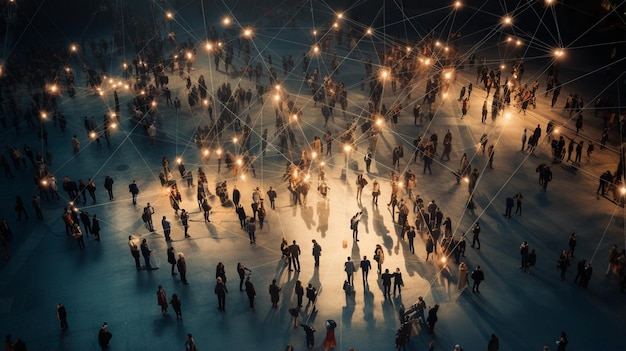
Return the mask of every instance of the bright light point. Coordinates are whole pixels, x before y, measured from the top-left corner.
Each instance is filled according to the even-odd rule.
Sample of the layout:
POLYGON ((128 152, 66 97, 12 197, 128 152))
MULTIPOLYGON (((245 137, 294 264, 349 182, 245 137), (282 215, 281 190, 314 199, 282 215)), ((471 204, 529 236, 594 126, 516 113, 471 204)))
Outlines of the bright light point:
POLYGON ((173 13, 169 11, 166 12, 166 17, 169 19, 173 19, 173 13))
POLYGON ((305 181, 308 181, 310 178, 310 174, 307 174, 305 177, 305 181))
POLYGON ((382 121, 383 123, 382 118, 381 120, 380 118, 376 120, 376 124, 380 126, 381 124, 382 126, 382 121))
POLYGON ((370 28, 369 27, 366 31, 367 36, 368 35, 372 35, 373 34, 373 30, 370 28))
POLYGON ((278 94, 274 96, 274 99, 277 101, 281 100, 280 99, 280 97, 278 94))
POLYGON ((441 263, 444 263, 445 264, 447 260, 447 259, 445 256, 441 258, 441 263))
POLYGON ((626 188, 624 187, 623 186, 620 190, 622 194, 626 194, 626 188))
POLYGON ((70 47, 71 52, 77 52, 78 48, 77 45, 73 44, 70 47))
POLYGON ((325 162, 321 162, 320 165, 320 166, 324 166, 325 164, 325 162))
POLYGON ((203 101, 203 105, 208 106, 209 101, 207 100, 209 99, 204 99, 203 101))
POLYGON ((344 145, 344 148, 343 148, 345 152, 349 152, 351 150, 351 146, 349 145, 344 145))
POLYGON ((523 43, 519 40, 517 40, 516 43, 517 46, 521 45, 523 43))
POLYGON ((101 91, 99 91, 99 95, 102 96, 105 94, 101 91))
POLYGON ((151 104, 152 107, 156 107, 157 105, 156 101, 152 101, 151 104))
POLYGON ((65 70, 68 74, 71 70, 71 68, 70 67, 66 67, 65 70))
POLYGON ((252 30, 250 29, 245 29, 243 33, 244 37, 251 37, 252 35, 252 30))
POLYGON ((554 2, 554 0, 545 0, 545 3, 548 5, 552 5, 554 2))
POLYGON ((512 37, 508 37, 507 40, 507 42, 510 42, 514 39, 512 37))
POLYGON ((297 120, 298 118, 297 114, 295 114, 292 116, 294 120, 297 120))
POLYGON ((564 53, 563 49, 557 49, 554 51, 554 55, 557 57, 561 57, 565 54, 564 53))
POLYGON ((467 177, 465 177, 463 178, 464 182, 469 183, 469 178, 467 177))
POLYGON ((318 46, 314 46, 313 48, 313 52, 315 53, 319 53, 320 50, 318 46))
POLYGON ((208 42, 205 46, 205 47, 207 50, 211 50, 212 49, 212 45, 209 43, 208 42))
POLYGON ((43 180, 42 179, 41 184, 45 186, 46 184, 47 186, 47 180, 43 180))
POLYGON ((559 132, 559 128, 554 128, 553 133, 554 133, 558 134, 559 132))
POLYGON ((113 123, 109 126, 114 129, 117 128, 117 124, 115 123, 113 123))
POLYGON ((444 93, 443 96, 443 98, 447 98, 448 97, 448 93, 444 93))
POLYGON ((430 59, 427 59, 423 62, 427 65, 431 64, 430 63, 430 59))
POLYGON ((437 40, 435 44, 437 47, 441 46, 441 43, 438 41, 437 40))
POLYGON ((317 35, 317 30, 313 30, 313 35, 317 35))
POLYGON ((501 66, 500 64, 500 69, 504 69, 505 67, 505 66, 503 63, 501 66))
POLYGON ((245 180, 246 176, 242 174, 241 177, 242 180, 245 180))
POLYGON ((182 158, 180 157, 179 157, 176 159, 176 163, 179 164, 183 163, 182 162, 182 158))
POLYGON ((403 186, 403 182, 398 182, 398 186, 401 187, 403 186))
POLYGON ((512 18, 509 16, 505 16, 503 19, 504 24, 507 24, 508 25, 512 23, 512 18))
POLYGON ((338 24, 336 21, 334 24, 333 22, 333 27, 336 28, 338 28, 338 24))
POLYGON ((343 18, 343 14, 342 13, 338 13, 337 17, 340 19, 343 18))
POLYGON ((312 158, 316 158, 317 157, 317 153, 316 152, 312 152, 312 158))
POLYGON ((281 86, 279 85, 275 85, 275 89, 278 90, 282 89, 281 88, 281 86))
POLYGON ((96 134, 93 130, 89 135, 91 139, 95 139, 96 138, 96 134))
POLYGON ((508 113, 505 114, 505 118, 508 118, 506 119, 511 118, 511 113, 506 112, 508 113))
POLYGON ((450 79, 452 75, 451 76, 451 72, 446 72, 444 76, 446 79, 450 79))
POLYGON ((239 166, 243 165, 242 164, 242 159, 237 159, 237 161, 236 161, 239 166))
POLYGON ((41 112, 41 118, 46 119, 47 117, 47 113, 45 112, 41 112))
POLYGON ((407 46, 406 49, 407 52, 410 52, 411 50, 411 48, 407 46))
POLYGON ((207 149, 206 148, 203 152, 204 156, 208 156, 209 154, 209 150, 207 149))
POLYGON ((190 52, 189 51, 186 55, 188 59, 191 59, 192 57, 192 53, 190 52))
POLYGON ((454 5, 457 9, 458 8, 461 7, 462 3, 460 1, 456 1, 454 5))
POLYGON ((225 17, 224 19, 223 17, 222 24, 225 26, 229 26, 231 23, 231 19, 229 17, 225 17))
POLYGON ((238 139, 239 138, 235 137, 231 140, 233 140, 233 143, 237 143, 238 139))

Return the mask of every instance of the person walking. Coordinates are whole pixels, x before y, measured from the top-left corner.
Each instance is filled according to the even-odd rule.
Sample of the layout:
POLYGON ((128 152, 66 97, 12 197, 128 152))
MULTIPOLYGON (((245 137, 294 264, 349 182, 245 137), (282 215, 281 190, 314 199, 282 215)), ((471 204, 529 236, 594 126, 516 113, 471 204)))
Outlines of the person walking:
POLYGON ((576 233, 571 233, 570 237, 568 241, 569 251, 569 256, 571 257, 575 257, 574 253, 577 245, 576 233))
POLYGON ((249 301, 250 308, 254 308, 254 302, 256 294, 255 288, 251 280, 251 275, 246 278, 245 286, 245 290, 248 297, 249 301))
POLYGON ((609 251, 608 256, 608 266, 605 275, 607 275, 611 272, 613 271, 614 266, 618 263, 619 253, 617 247, 617 245, 612 245, 612 246, 609 251))
POLYGON ((566 333, 562 331, 559 339, 557 342, 557 351, 566 351, 567 345, 568 345, 568 341, 566 333))
POLYGON ((112 177, 108 175, 106 175, 104 183, 104 188, 107 190, 109 197, 110 200, 113 200, 114 196, 113 195, 113 187, 114 181, 112 177))
POLYGON ((171 266, 171 275, 174 276, 178 274, 174 272, 176 265, 176 258, 175 254, 174 249, 171 245, 167 250, 167 259, 169 264, 170 262, 171 266))
POLYGON ((434 334, 434 331, 435 325, 438 320, 437 314, 439 307, 438 303, 434 305, 434 306, 430 308, 428 312, 428 316, 426 320, 429 334, 434 334))
POLYGON ((60 324, 61 330, 63 332, 65 332, 68 328, 67 316, 67 312, 65 307, 60 301, 57 305, 57 318, 60 324))
POLYGON ((78 223, 74 223, 73 225, 72 232, 73 237, 75 238, 78 244, 79 248, 84 249, 85 247, 84 236, 82 232, 78 223))
POLYGON ((511 218, 511 212, 514 206, 514 201, 513 197, 507 197, 506 200, 506 207, 504 216, 508 218, 511 218))
POLYGON ((269 292, 272 305, 273 309, 278 307, 278 303, 280 299, 280 293, 281 289, 276 283, 276 279, 273 279, 271 284, 269 286, 269 292))
POLYGON ((181 251, 178 255, 177 268, 180 275, 181 280, 184 284, 188 284, 188 282, 186 278, 187 269, 186 262, 184 255, 181 251))
POLYGON ((104 322, 98 334, 98 341, 101 348, 103 350, 107 348, 109 344, 111 339, 113 336, 108 329, 108 323, 104 322))
POLYGON ((137 270, 141 270, 140 257, 140 249, 136 242, 135 241, 132 236, 127 237, 129 241, 128 243, 130 250, 135 262, 137 270))
POLYGON ((37 220, 43 220, 43 214, 41 208, 41 200, 40 196, 36 195, 34 195, 32 201, 32 206, 35 212, 37 220))
POLYGON ((400 273, 400 268, 398 267, 393 275, 394 279, 394 286, 393 291, 394 297, 396 294, 396 288, 401 296, 401 289, 404 285, 401 272, 400 273))
POLYGON ((551 171, 549 166, 545 166, 541 172, 540 179, 541 177, 541 183, 543 186, 543 190, 547 192, 547 188, 548 184, 552 179, 552 171, 551 171))
POLYGON ((479 236, 481 229, 479 222, 476 222, 476 223, 472 230, 473 237, 471 247, 474 248, 477 246, 476 249, 480 250, 480 243, 479 236))
POLYGON ((203 198, 201 205, 201 209, 203 210, 204 218, 205 223, 209 223, 211 222, 209 218, 211 209, 212 209, 208 202, 206 198, 203 198))
POLYGON ((563 250, 557 262, 557 267, 560 271, 560 276, 562 281, 566 280, 565 279, 565 275, 567 271, 567 269, 570 265, 569 259, 568 252, 567 250, 563 250))
POLYGON ((347 276, 347 280, 350 285, 354 285, 354 273, 356 270, 355 266, 353 261, 351 261, 351 257, 347 257, 347 261, 344 264, 344 271, 346 272, 347 276))
POLYGON ((191 236, 188 234, 189 222, 189 216, 188 211, 187 213, 185 209, 182 209, 180 217, 182 225, 184 229, 184 236, 185 238, 189 238, 191 236))
POLYGON ((310 283, 309 283, 306 289, 306 296, 308 300, 306 308, 308 309, 308 305, 312 305, 312 311, 316 311, 316 305, 317 289, 310 283))
POLYGON ((315 267, 319 267, 321 253, 322 251, 322 249, 318 242, 314 239, 312 239, 313 246, 312 250, 312 254, 314 258, 315 263, 315 267))
POLYGON ((518 212, 521 217, 522 213, 522 210, 523 196, 520 191, 514 196, 514 198, 516 201, 516 212, 514 213, 518 214, 518 212))
POLYGON ((139 189, 137 185, 135 180, 132 180, 134 181, 130 184, 129 185, 129 192, 131 192, 133 205, 136 205, 137 201, 137 196, 139 193, 139 189))
POLYGON ((300 326, 302 326, 305 333, 306 339, 306 343, 308 348, 313 348, 315 344, 314 339, 314 334, 316 330, 312 327, 308 325, 304 324, 301 323, 300 326))
POLYGON ((529 249, 527 241, 523 241, 520 246, 521 264, 519 268, 525 271, 528 264, 528 261, 529 249))
POLYGON ((169 302, 173 309, 176 315, 176 319, 178 320, 182 319, 182 312, 181 307, 182 303, 177 294, 175 293, 171 296, 170 302, 169 302))
POLYGON ((363 283, 364 285, 368 285, 368 274, 372 267, 371 264, 370 260, 367 259, 367 256, 363 256, 363 258, 360 263, 360 267, 362 272, 363 283))
POLYGON ((484 279, 484 274, 482 270, 480 269, 480 265, 477 265, 475 270, 472 272, 471 277, 473 280, 473 284, 472 291, 480 294, 479 287, 481 283, 484 279))
POLYGON ((415 253, 414 240, 416 236, 415 226, 411 226, 409 231, 407 233, 408 241, 409 245, 409 249, 413 254, 415 253))
POLYGON ((267 190, 267 195, 269 199, 270 202, 270 206, 272 210, 275 210, 275 199, 277 198, 277 194, 273 187, 271 186, 270 185, 268 192, 267 190))
POLYGON ((154 208, 149 204, 151 203, 147 203, 146 207, 144 207, 142 217, 142 219, 146 224, 148 228, 151 232, 154 232, 153 222, 152 220, 152 216, 155 212, 154 208))
POLYGON ((170 242, 171 240, 170 233, 171 235, 171 224, 166 218, 166 216, 163 216, 161 222, 164 233, 164 235, 166 242, 170 242))
POLYGON ((218 309, 225 312, 226 295, 228 292, 228 290, 222 278, 223 277, 217 277, 216 280, 216 285, 214 289, 214 291, 218 298, 218 309))
POLYGON ((365 180, 362 174, 359 174, 357 177, 356 181, 357 189, 356 199, 360 202, 361 200, 362 192, 364 188, 368 183, 366 179, 365 180))
POLYGON ((157 297, 157 304, 161 307, 161 311, 163 315, 167 315, 168 313, 168 304, 167 297, 166 293, 164 289, 161 285, 159 285, 156 293, 157 297))
POLYGON ((350 223, 350 227, 352 230, 353 240, 357 242, 359 242, 358 237, 358 226, 360 221, 362 217, 363 212, 361 211, 359 212, 358 212, 351 218, 350 223))
POLYGON ((383 294, 385 298, 389 297, 390 299, 390 291, 392 283, 393 274, 389 273, 389 269, 385 269, 385 271, 381 276, 383 288, 383 294))

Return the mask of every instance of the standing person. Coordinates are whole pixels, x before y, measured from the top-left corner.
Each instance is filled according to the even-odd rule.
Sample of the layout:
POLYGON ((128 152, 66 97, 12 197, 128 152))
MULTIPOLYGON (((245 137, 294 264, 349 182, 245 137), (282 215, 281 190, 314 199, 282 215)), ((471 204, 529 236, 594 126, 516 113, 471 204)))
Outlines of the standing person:
POLYGON ((273 308, 277 308, 278 303, 280 299, 280 295, 281 288, 277 286, 276 281, 276 279, 273 279, 271 284, 269 286, 269 292, 271 300, 272 306, 273 308))
POLYGON ((71 142, 72 146, 73 154, 76 155, 79 153, 80 149, 80 142, 77 137, 76 135, 73 135, 71 142))
POLYGON ((479 288, 479 286, 484 279, 484 274, 482 270, 480 269, 480 265, 477 265, 476 269, 472 272, 471 277, 474 281, 472 289, 473 292, 480 293, 479 288))
POLYGON ((256 244, 256 237, 255 235, 256 227, 254 218, 250 218, 246 227, 246 229, 249 235, 249 239, 251 244, 256 244))
POLYGON ((43 220, 43 214, 41 210, 41 199, 38 195, 34 195, 32 201, 32 205, 36 215, 36 218, 40 220, 43 220))
POLYGON ((211 222, 209 218, 210 212, 212 208, 211 207, 208 203, 207 199, 205 197, 202 201, 201 207, 203 211, 204 217, 204 219, 206 223, 210 223, 211 222))
POLYGON ((131 235, 128 238, 129 242, 128 243, 130 250, 135 262, 137 270, 141 270, 140 257, 140 251, 139 247, 131 235))
POLYGON ((157 302, 161 309, 163 315, 167 315, 168 313, 168 304, 167 297, 166 293, 164 289, 161 285, 159 285, 156 293, 157 297, 157 302))
POLYGON ((344 271, 346 272, 347 276, 347 280, 350 285, 354 285, 354 278, 353 276, 356 269, 352 260, 351 262, 351 257, 347 257, 347 261, 344 264, 344 271))
POLYGON ((289 246, 290 257, 289 266, 289 271, 293 271, 292 266, 292 262, 293 264, 293 268, 298 272, 300 272, 300 267, 299 256, 301 252, 299 245, 297 245, 296 240, 293 240, 293 244, 289 246))
POLYGON ((355 214, 351 219, 350 223, 350 227, 352 230, 353 240, 357 242, 359 241, 358 238, 358 227, 360 220, 362 216, 362 211, 360 211, 355 214))
POLYGON ((359 201, 361 201, 362 192, 364 187, 368 184, 367 180, 365 179, 364 178, 362 174, 359 174, 357 177, 356 181, 357 189, 356 199, 359 201))
POLYGON ((487 351, 498 351, 499 349, 499 340, 496 335, 492 333, 488 344, 487 351))
POLYGON ((413 226, 411 226, 409 231, 407 233, 408 241, 409 245, 409 249, 413 254, 415 253, 414 242, 416 235, 415 227, 413 226))
POLYGON ((319 267, 320 258, 322 249, 315 239, 313 239, 312 242, 313 243, 312 254, 314 258, 315 262, 315 267, 319 267))
POLYGON ((525 128, 522 134, 521 140, 522 142, 522 146, 521 150, 522 152, 524 151, 527 140, 527 129, 525 128))
POLYGON ((380 194, 380 185, 375 179, 373 182, 373 192, 372 190, 373 201, 376 206, 378 205, 378 198, 380 194))
MULTIPOLYGON (((197 348, 195 342, 191 333, 189 333, 188 335, 187 333, 187 338, 185 344, 185 351, 197 351, 197 348)), ((178 99, 178 98, 179 97, 175 98, 178 99)))
POLYGON ((188 211, 187 213, 185 209, 182 209, 182 211, 180 217, 182 225, 184 229, 184 236, 185 238, 189 238, 191 236, 188 234, 189 222, 189 216, 188 211))
POLYGON ((511 218, 511 213, 512 209, 514 206, 514 201, 513 197, 507 197, 506 200, 506 204, 505 217, 510 218, 511 218))
POLYGON ((519 268, 525 271, 528 264, 528 261, 529 249, 527 241, 523 241, 520 246, 521 264, 519 268))
POLYGON ((468 268, 466 263, 462 261, 459 265, 458 277, 457 290, 462 290, 467 286, 468 280, 468 268))
POLYGON ((57 305, 57 318, 60 324, 61 330, 63 332, 65 332, 68 328, 67 316, 67 312, 65 307, 60 301, 57 305))
POLYGON ((364 155, 364 159, 366 166, 366 172, 369 173, 370 173, 370 169, 373 155, 371 149, 368 148, 365 157, 364 155))
POLYGON ((112 177, 108 175, 106 175, 104 183, 104 188, 107 190, 109 197, 110 200, 113 200, 114 196, 113 195, 113 187, 114 181, 112 177))
POLYGON ((186 278, 187 269, 186 262, 184 256, 184 255, 181 251, 178 255, 177 267, 180 274, 181 281, 185 284, 189 284, 186 278))
POLYGON ((238 207, 240 202, 241 196, 241 194, 239 190, 235 185, 233 188, 232 198, 233 204, 234 202, 235 207, 238 207))
POLYGON ((475 244, 477 246, 476 249, 480 250, 480 243, 479 236, 481 229, 479 222, 476 222, 476 223, 472 230, 473 237, 471 247, 474 248, 475 248, 475 244))
POLYGON ((324 347, 324 351, 328 351, 331 347, 334 351, 336 344, 335 334, 334 331, 337 326, 336 322, 333 320, 327 320, 325 326, 326 324, 326 332, 327 330, 326 336, 323 342, 324 347))
POLYGON ((247 271, 251 273, 253 272, 240 262, 238 262, 237 265, 237 272, 240 278, 240 282, 239 287, 240 291, 244 291, 242 289, 244 283, 245 273, 247 271))
POLYGON ((608 256, 608 266, 605 275, 607 275, 613 270, 614 266, 618 263, 619 253, 617 249, 617 245, 612 245, 612 246, 609 251, 608 256))
POLYGON ((257 215, 258 217, 259 223, 259 227, 261 231, 263 228, 264 222, 266 215, 266 211, 265 209, 263 200, 261 200, 258 205, 257 215))
POLYGON ((360 263, 360 267, 362 272, 363 283, 364 285, 368 285, 368 274, 372 267, 371 268, 371 263, 367 258, 367 256, 363 256, 363 258, 360 263))
POLYGON ((430 308, 428 312, 428 316, 426 320, 429 334, 434 334, 434 328, 437 321, 438 321, 437 314, 439 307, 438 303, 434 305, 434 306, 430 308))
POLYGON ((566 280, 565 279, 565 276, 567 269, 570 265, 568 254, 567 250, 563 250, 557 262, 557 267, 560 271, 560 276, 562 281, 566 280))
POLYGON ((82 223, 85 230, 86 235, 89 235, 91 232, 91 225, 89 213, 85 211, 80 211, 79 217, 82 223))
POLYGON ((585 258, 577 263, 577 273, 574 279, 574 284, 576 284, 580 278, 582 283, 584 275, 586 263, 586 262, 585 258))
POLYGON ((108 327, 108 323, 104 322, 100 330, 99 329, 98 340, 100 346, 103 350, 107 348, 113 335, 109 332, 108 327))
POLYGON ((385 269, 385 271, 381 276, 383 288, 383 294, 385 298, 390 297, 390 291, 392 283, 393 274, 389 273, 389 269, 385 269))
POLYGON ((83 233, 82 232, 78 223, 74 223, 73 225, 72 232, 73 237, 76 239, 78 244, 79 248, 83 249, 85 248, 84 237, 83 233))
POLYGON ((518 212, 521 217, 522 213, 522 210, 523 196, 520 191, 514 196, 514 198, 516 201, 516 212, 514 213, 518 214, 518 212))
POLYGON ((552 171, 551 171, 549 166, 545 166, 541 172, 540 176, 542 185, 543 185, 543 190, 546 191, 547 191, 547 187, 548 183, 552 180, 552 171))
POLYGON ((182 319, 182 314, 181 305, 182 305, 181 301, 176 293, 174 294, 173 294, 169 302, 175 312, 177 320, 182 319))
POLYGON ((218 298, 218 309, 222 311, 225 311, 226 294, 228 293, 227 287, 225 285, 222 279, 222 277, 217 277, 216 280, 216 285, 214 289, 214 291, 218 298))
POLYGON ((153 250, 149 248, 149 247, 147 243, 147 239, 143 238, 142 241, 140 248, 141 249, 141 253, 144 259, 145 267, 148 270, 152 269, 150 262, 150 257, 153 250))
POLYGON ((21 214, 24 213, 25 219, 28 220, 28 215, 24 206, 24 204, 20 196, 16 196, 15 206, 14 208, 17 213, 18 218, 17 219, 19 222, 21 219, 21 214))
POLYGON ((135 180, 132 180, 134 181, 130 184, 129 185, 129 192, 131 192, 133 205, 136 205, 137 201, 137 196, 139 193, 139 189, 137 185, 135 180))
POLYGON ((433 251, 435 247, 435 245, 431 235, 428 235, 426 246, 426 253, 427 251, 426 261, 428 261, 429 256, 433 251))
POLYGON ((302 308, 302 304, 304 293, 304 288, 301 281, 299 280, 297 280, 295 285, 294 292, 297 297, 297 305, 298 309, 301 309, 302 308))
POLYGON ((170 242, 171 240, 170 233, 171 235, 171 223, 166 219, 166 215, 162 217, 162 222, 161 222, 164 233, 164 235, 166 242, 170 242))
POLYGON ((317 289, 310 283, 309 283, 306 289, 306 296, 308 300, 306 308, 310 305, 312 305, 312 311, 316 311, 316 305, 315 305, 317 294, 317 289))
POLYGON ((152 220, 152 216, 155 212, 154 208, 149 204, 151 203, 147 203, 147 205, 143 210, 142 219, 146 224, 151 232, 154 232, 153 222, 152 220))
POLYGON ((378 274, 381 274, 382 270, 382 265, 384 262, 384 252, 381 245, 377 244, 375 249, 374 256, 374 260, 377 262, 378 274))
POLYGON ((246 277, 245 287, 246 293, 248 297, 250 306, 250 308, 254 308, 254 302, 256 294, 256 292, 253 284, 251 280, 251 276, 246 277))
POLYGON ((275 200, 277 196, 277 194, 273 187, 271 186, 270 186, 268 191, 267 192, 268 197, 270 202, 270 206, 272 210, 275 210, 275 200))
POLYGON ((94 214, 92 219, 91 228, 92 234, 93 234, 95 238, 94 240, 97 241, 101 241, 100 234, 100 230, 101 230, 99 222, 99 219, 98 219, 96 214, 94 214))
POLYGON ((569 252, 569 256, 571 257, 575 257, 574 254, 577 243, 576 238, 576 233, 571 233, 568 243, 569 248, 570 248, 569 252))
POLYGON ((401 287, 405 286, 404 285, 401 272, 400 273, 400 268, 398 267, 393 275, 394 279, 394 285, 393 292, 395 297, 396 293, 396 287, 397 289, 399 294, 401 295, 401 287))
POLYGON ((174 249, 171 245, 167 250, 167 259, 169 264, 170 262, 171 266, 171 275, 174 276, 178 274, 174 272, 176 265, 176 258, 175 254, 174 249))

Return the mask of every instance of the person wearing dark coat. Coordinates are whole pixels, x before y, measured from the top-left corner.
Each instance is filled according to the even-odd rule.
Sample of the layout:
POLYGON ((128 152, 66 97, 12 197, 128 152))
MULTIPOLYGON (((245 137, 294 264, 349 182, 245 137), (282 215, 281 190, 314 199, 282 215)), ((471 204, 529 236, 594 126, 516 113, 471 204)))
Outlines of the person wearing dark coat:
POLYGON ((178 275, 174 271, 177 263, 176 258, 173 247, 169 247, 167 250, 167 259, 169 264, 170 262, 171 266, 171 275, 178 275))
POLYGON ((473 272, 472 271, 471 278, 473 279, 474 283, 472 289, 473 292, 480 293, 479 288, 479 286, 484 279, 484 274, 480 268, 479 264, 473 272))
POLYGON ((246 277, 245 287, 246 293, 248 297, 251 309, 252 308, 254 308, 254 302, 256 294, 256 292, 253 284, 251 281, 251 276, 246 277))
POLYGON ((240 205, 239 204, 241 197, 240 191, 238 190, 236 186, 234 186, 232 196, 232 200, 236 208, 240 205))
POLYGON ((183 252, 179 253, 178 254, 179 259, 178 257, 177 265, 178 271, 180 274, 181 281, 185 284, 189 284, 186 278, 186 274, 187 270, 186 263, 183 252))
POLYGON ((385 272, 381 275, 382 283, 383 281, 384 295, 386 297, 390 297, 390 291, 392 283, 393 274, 389 273, 389 269, 385 269, 385 272))
POLYGON ((437 321, 438 321, 437 314, 439 308, 439 304, 435 304, 432 308, 429 309, 428 316, 426 320, 429 334, 434 334, 434 328, 437 321))
POLYGON ((139 190, 135 180, 132 180, 134 181, 130 184, 129 185, 129 192, 131 192, 133 205, 136 205, 137 201, 137 195, 139 194, 139 190))
POLYGON ((91 230, 94 236, 96 241, 100 241, 101 240, 100 236, 100 232, 101 228, 100 229, 99 219, 98 219, 96 214, 94 214, 93 217, 91 225, 91 230))
POLYGON ((218 309, 222 311, 225 311, 225 307, 226 293, 228 293, 228 291, 222 279, 222 277, 217 277, 216 280, 216 285, 214 291, 218 298, 218 309))
POLYGON ((499 340, 495 334, 491 334, 491 339, 489 340, 488 347, 488 351, 498 351, 499 349, 499 340))
POLYGON ((277 286, 276 281, 276 279, 273 279, 272 283, 269 287, 269 293, 271 298, 272 306, 272 307, 276 308, 280 298, 279 294, 281 290, 281 288, 277 286))
POLYGON ((314 333, 316 330, 312 327, 308 325, 302 324, 299 325, 302 326, 305 332, 306 338, 307 347, 312 348, 314 345, 315 344, 314 339, 314 333))
POLYGON ((108 175, 106 175, 104 184, 104 188, 107 190, 110 200, 111 200, 114 198, 113 193, 113 185, 114 181, 113 178, 108 175))
POLYGON ((105 322, 101 328, 98 335, 98 341, 100 346, 103 350, 107 348, 113 335, 109 332, 108 328, 108 324, 105 322))
POLYGON ((246 216, 245 209, 243 208, 244 207, 240 205, 236 207, 236 211, 238 215, 239 221, 240 219, 240 223, 242 230, 245 226, 246 224, 246 216))

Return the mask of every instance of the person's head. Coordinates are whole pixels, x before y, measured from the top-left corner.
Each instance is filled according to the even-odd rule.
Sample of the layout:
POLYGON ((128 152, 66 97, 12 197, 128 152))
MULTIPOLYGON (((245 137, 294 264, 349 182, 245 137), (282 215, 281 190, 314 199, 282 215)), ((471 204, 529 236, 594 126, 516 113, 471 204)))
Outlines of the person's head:
POLYGON ((143 239, 142 242, 144 244, 148 243, 147 242, 147 239, 143 239))
POLYGON ((347 261, 350 261, 351 259, 351 257, 347 257, 347 261))
POLYGON ((166 220, 166 216, 163 216, 162 219, 165 220, 166 220))
POLYGON ((180 258, 184 258, 184 253, 180 252, 179 254, 178 252, 178 257, 180 258))
POLYGON ((363 256, 363 260, 367 260, 367 256, 363 256))
POLYGON ((315 239, 312 239, 312 243, 315 244, 317 243, 315 239))
POLYGON ((276 283, 276 279, 273 279, 272 282, 273 285, 277 284, 276 283))
POLYGON ((131 240, 132 240, 132 236, 129 235, 128 239, 131 240))
POLYGON ((295 245, 296 244, 296 240, 293 240, 293 244, 295 245))
POLYGON ((396 272, 400 272, 400 268, 398 266, 396 269, 396 272))
POLYGON ((385 269, 385 273, 389 273, 389 269, 385 269))
POLYGON ((163 289, 162 285, 158 285, 158 290, 159 290, 163 289))
POLYGON ((480 270, 481 269, 480 265, 477 265, 476 268, 478 270, 480 270))

